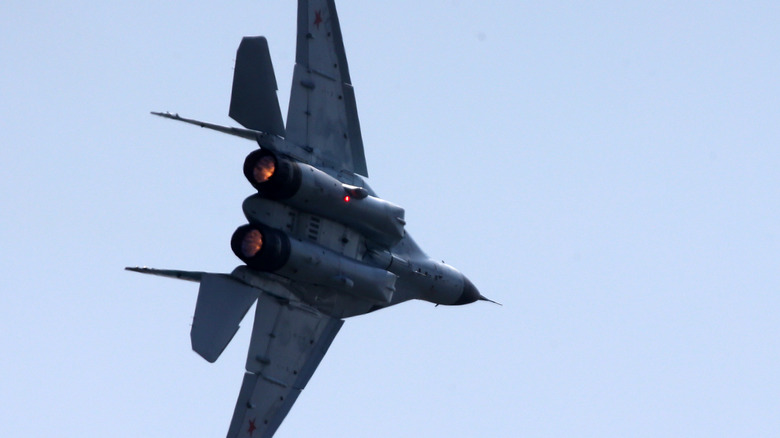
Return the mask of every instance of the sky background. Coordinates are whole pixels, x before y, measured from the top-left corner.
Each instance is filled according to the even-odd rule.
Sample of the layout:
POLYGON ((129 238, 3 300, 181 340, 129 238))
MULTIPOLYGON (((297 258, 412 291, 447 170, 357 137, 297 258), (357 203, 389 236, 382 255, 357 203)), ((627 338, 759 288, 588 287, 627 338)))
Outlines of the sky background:
MULTIPOLYGON (((780 30, 780 3, 773 1, 533 1, 447 0, 376 2, 338 0, 337 4, 358 106, 372 188, 385 198, 406 208, 407 228, 427 253, 460 269, 489 297, 504 304, 479 303, 457 308, 414 302, 348 320, 276 436, 280 437, 429 437, 780 436, 780 30)), ((218 362, 210 365, 190 350, 189 333, 198 285, 125 272, 122 267, 135 265, 226 272, 240 263, 229 249, 230 235, 244 220, 240 202, 254 192, 240 171, 251 142, 149 115, 149 111, 167 111, 220 124, 237 125, 227 117, 236 47, 244 35, 265 35, 269 42, 285 115, 294 59, 295 1, 35 2, 13 0, 0 3, 0 164, 0 436, 214 437, 226 434, 240 385, 251 326, 248 319, 218 362)))

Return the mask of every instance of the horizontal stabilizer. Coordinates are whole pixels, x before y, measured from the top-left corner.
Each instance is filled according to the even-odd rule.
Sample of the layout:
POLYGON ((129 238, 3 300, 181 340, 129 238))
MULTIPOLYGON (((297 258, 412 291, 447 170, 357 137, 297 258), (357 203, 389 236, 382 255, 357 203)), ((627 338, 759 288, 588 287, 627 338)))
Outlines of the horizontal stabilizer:
POLYGON ((215 362, 232 339, 239 328, 239 323, 258 296, 259 290, 232 279, 228 275, 212 274, 204 274, 201 278, 199 291, 191 333, 191 341, 193 350, 209 362, 215 362))
POLYGON ((183 122, 197 126, 240 137, 251 140, 256 140, 264 134, 263 132, 219 125, 192 119, 185 118, 181 117, 177 114, 172 114, 169 112, 161 113, 163 112, 151 112, 151 114, 161 117, 183 122))
POLYGON ((264 37, 244 37, 241 42, 237 51, 229 115, 243 126, 250 129, 264 132, 282 137, 286 134, 277 95, 277 85, 274 73, 267 41, 264 37))

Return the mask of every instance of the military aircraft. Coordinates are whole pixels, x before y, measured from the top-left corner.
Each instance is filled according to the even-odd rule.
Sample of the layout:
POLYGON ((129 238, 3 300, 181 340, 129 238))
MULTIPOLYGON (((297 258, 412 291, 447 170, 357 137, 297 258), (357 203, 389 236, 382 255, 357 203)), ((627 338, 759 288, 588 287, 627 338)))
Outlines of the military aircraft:
POLYGON ((227 437, 272 437, 314 372, 347 317, 364 314, 415 298, 445 305, 460 305, 486 299, 465 276, 452 267, 427 256, 405 230, 404 208, 379 198, 362 177, 368 176, 357 111, 334 0, 298 0, 296 57, 286 127, 282 119, 277 97, 277 85, 265 37, 243 37, 237 52, 229 115, 245 128, 225 127, 161 112, 153 114, 252 140, 259 145, 244 161, 244 174, 257 193, 244 200, 243 211, 249 223, 238 228, 231 238, 232 251, 244 263, 229 274, 143 268, 125 268, 137 272, 200 282, 191 334, 192 349, 209 362, 215 362, 237 331, 240 322, 254 302, 258 302, 243 381, 227 437))

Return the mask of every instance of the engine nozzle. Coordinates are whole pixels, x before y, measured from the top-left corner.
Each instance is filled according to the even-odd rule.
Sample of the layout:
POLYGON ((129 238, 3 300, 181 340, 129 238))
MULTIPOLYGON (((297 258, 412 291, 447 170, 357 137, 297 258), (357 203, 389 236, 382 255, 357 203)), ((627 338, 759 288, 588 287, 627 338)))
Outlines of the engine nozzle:
POLYGON ((244 163, 243 171, 245 176, 255 189, 265 197, 276 200, 288 199, 298 191, 301 185, 301 170, 297 164, 289 160, 276 156, 273 152, 263 149, 257 149, 248 155, 244 163))
POLYGON ((251 268, 261 271, 274 271, 285 265, 290 257, 290 242, 288 237, 283 233, 268 227, 257 225, 245 225, 238 228, 234 233, 231 240, 231 247, 235 255, 251 268))

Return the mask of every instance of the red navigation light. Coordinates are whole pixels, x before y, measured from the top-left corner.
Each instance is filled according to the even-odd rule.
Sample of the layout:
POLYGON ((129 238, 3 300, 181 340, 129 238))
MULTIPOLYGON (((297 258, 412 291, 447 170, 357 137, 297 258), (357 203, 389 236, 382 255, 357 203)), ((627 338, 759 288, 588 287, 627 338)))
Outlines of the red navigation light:
POLYGON ((347 195, 344 197, 344 201, 347 202, 349 202, 351 198, 349 197, 351 196, 347 195))

